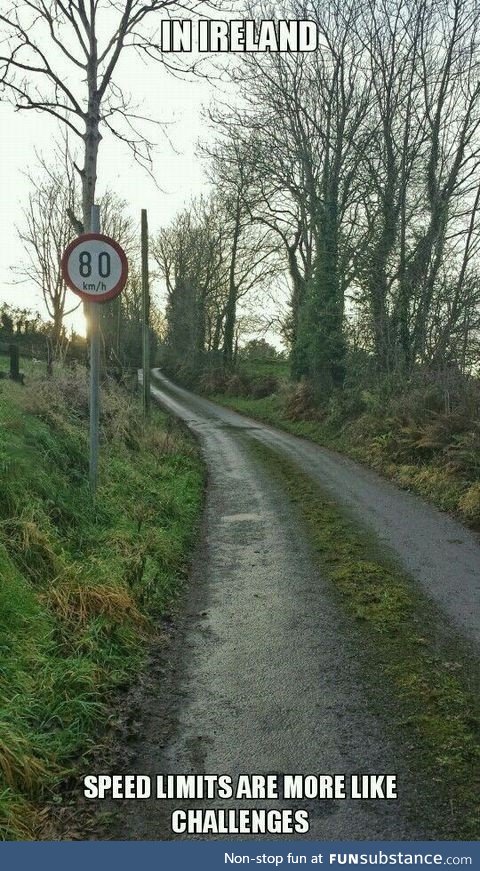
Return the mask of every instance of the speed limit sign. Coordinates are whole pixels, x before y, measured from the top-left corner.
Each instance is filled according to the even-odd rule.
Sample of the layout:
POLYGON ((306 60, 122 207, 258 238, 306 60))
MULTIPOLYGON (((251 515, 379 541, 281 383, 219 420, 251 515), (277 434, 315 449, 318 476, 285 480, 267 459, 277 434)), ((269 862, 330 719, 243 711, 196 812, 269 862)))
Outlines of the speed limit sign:
POLYGON ((109 237, 98 233, 88 233, 78 237, 69 244, 63 255, 61 263, 62 276, 67 286, 86 301, 93 302, 104 302, 112 299, 119 295, 126 283, 128 275, 128 265, 126 255, 118 243, 109 237))

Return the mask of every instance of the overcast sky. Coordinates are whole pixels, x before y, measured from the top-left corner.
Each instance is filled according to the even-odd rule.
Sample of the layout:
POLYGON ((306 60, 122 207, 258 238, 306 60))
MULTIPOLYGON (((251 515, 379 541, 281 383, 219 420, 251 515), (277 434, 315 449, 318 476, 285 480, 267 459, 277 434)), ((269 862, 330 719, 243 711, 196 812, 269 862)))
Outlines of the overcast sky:
MULTIPOLYGON (((150 229, 154 232, 170 221, 178 210, 194 195, 201 193, 207 186, 202 170, 202 162, 195 154, 196 140, 208 134, 201 121, 201 106, 214 98, 214 87, 204 80, 180 81, 152 61, 147 68, 133 52, 122 63, 121 81, 136 98, 143 114, 168 124, 168 133, 174 145, 174 151, 160 130, 150 127, 146 128, 158 144, 154 161, 154 172, 158 189, 145 171, 135 163, 128 149, 105 132, 100 145, 97 192, 100 196, 107 186, 128 201, 131 214, 140 221, 140 208, 147 208, 150 229)), ((41 295, 25 283, 14 285, 11 267, 17 265, 24 256, 16 228, 22 221, 22 212, 31 186, 23 173, 36 167, 35 149, 48 157, 60 129, 54 119, 44 113, 16 112, 8 103, 0 103, 0 123, 2 131, 0 143, 1 216, 0 279, 0 300, 44 311, 41 295)), ((78 329, 81 325, 82 317, 80 313, 72 319, 78 329)), ((77 300, 72 293, 72 303, 77 300)))

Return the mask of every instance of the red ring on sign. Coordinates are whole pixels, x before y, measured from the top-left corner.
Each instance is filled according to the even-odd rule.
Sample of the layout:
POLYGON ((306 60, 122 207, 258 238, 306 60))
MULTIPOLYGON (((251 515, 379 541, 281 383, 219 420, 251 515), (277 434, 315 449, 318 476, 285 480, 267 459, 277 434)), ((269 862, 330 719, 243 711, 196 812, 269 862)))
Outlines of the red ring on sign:
POLYGON ((71 290, 85 301, 90 302, 105 302, 114 298, 119 295, 125 286, 128 278, 128 262, 125 253, 119 244, 111 238, 103 234, 95 233, 86 233, 75 238, 67 247, 62 255, 61 264, 61 272, 63 280, 71 290), (69 277, 68 270, 68 259, 77 246, 87 240, 93 240, 102 241, 113 247, 119 256, 121 261, 121 275, 119 280, 115 286, 108 291, 94 296, 78 288, 69 277))

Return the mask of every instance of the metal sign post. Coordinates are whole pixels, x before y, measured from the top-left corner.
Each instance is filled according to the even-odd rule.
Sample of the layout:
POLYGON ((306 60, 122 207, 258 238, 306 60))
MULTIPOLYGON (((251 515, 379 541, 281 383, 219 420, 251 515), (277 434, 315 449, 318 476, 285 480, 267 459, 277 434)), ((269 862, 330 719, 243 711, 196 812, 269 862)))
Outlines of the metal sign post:
POLYGON ((115 298, 122 290, 126 283, 128 275, 128 266, 125 254, 116 241, 100 233, 99 205, 93 205, 91 212, 91 232, 81 235, 69 244, 63 255, 61 264, 62 276, 67 285, 86 302, 90 344, 90 451, 89 474, 91 490, 94 495, 97 485, 99 445, 99 418, 100 414, 99 393, 100 369, 100 345, 101 339, 97 304, 115 298))
POLYGON ((150 373, 149 320, 150 303, 149 292, 148 249, 148 234, 147 211, 144 209, 141 210, 141 244, 142 266, 142 357, 143 379, 143 402, 144 416, 148 417, 150 409, 150 373))
MULTIPOLYGON (((90 419, 89 434, 90 442, 89 465, 89 474, 90 486, 93 496, 96 491, 98 475, 99 433, 100 404, 99 397, 100 365, 100 345, 99 314, 96 303, 90 302, 88 306, 90 341, 90 419)), ((100 233, 100 218, 98 205, 92 205, 91 214, 91 224, 90 228, 92 233, 100 233)))

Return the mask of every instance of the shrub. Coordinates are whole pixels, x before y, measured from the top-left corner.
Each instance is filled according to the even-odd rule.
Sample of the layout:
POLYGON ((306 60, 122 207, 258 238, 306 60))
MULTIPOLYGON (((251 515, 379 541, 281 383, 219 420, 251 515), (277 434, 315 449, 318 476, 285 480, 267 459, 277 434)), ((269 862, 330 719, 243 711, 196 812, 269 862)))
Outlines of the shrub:
POLYGON ((243 374, 234 372, 226 377, 225 388, 225 392, 230 395, 248 397, 251 383, 249 377, 243 374))
POLYGON ((199 379, 199 389, 206 394, 220 394, 225 392, 226 388, 226 376, 223 370, 217 369, 208 369, 202 373, 199 379))
POLYGON ((315 407, 315 403, 313 389, 310 383, 306 381, 301 381, 286 393, 285 402, 285 415, 291 420, 297 421, 314 419, 318 417, 318 411, 315 407))
POLYGON ((365 403, 362 392, 356 388, 345 388, 344 390, 336 392, 330 397, 327 408, 327 421, 330 425, 337 426, 341 426, 346 422, 360 416, 365 410, 365 403))
POLYGON ((471 525, 480 526, 480 483, 478 482, 470 487, 459 500, 459 508, 464 517, 471 525))
POLYGON ((255 399, 260 399, 271 395, 277 392, 279 385, 278 379, 272 375, 258 376, 254 379, 249 389, 249 395, 255 399))

